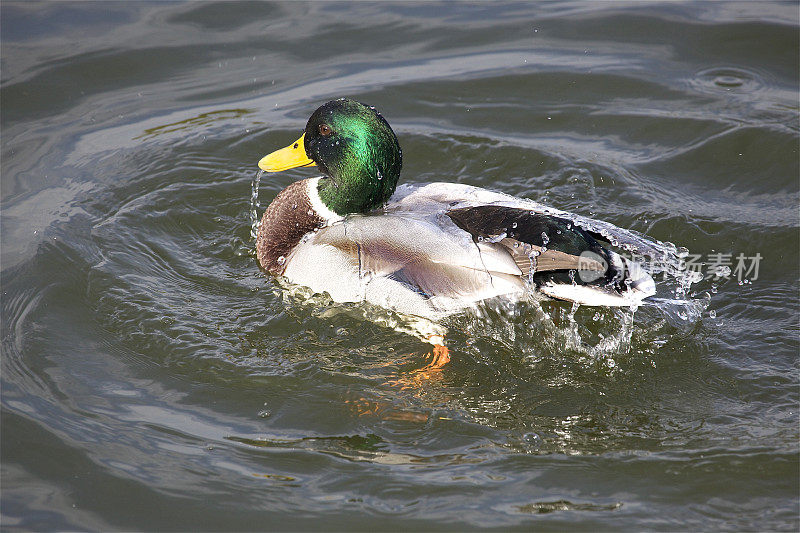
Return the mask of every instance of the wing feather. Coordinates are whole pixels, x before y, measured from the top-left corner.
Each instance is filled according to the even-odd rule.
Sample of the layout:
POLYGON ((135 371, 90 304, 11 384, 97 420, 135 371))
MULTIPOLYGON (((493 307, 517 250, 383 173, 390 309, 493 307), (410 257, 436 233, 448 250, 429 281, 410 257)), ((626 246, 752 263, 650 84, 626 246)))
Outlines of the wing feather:
MULTIPOLYGON (((287 259, 286 275, 291 281, 327 292, 337 301, 355 301, 362 299, 403 312, 424 316, 454 312, 486 298, 525 292, 527 282, 533 281, 544 293, 553 297, 594 305, 627 305, 621 294, 622 272, 634 272, 629 263, 605 248, 587 231, 570 219, 538 210, 539 204, 480 189, 454 184, 432 184, 417 188, 402 187, 382 213, 349 216, 306 237, 287 259), (581 284, 583 279, 598 279, 593 285, 581 284), (588 278, 580 274, 585 271, 595 273, 588 278)), ((637 272, 638 300, 655 292, 652 280, 646 273, 637 272)))
POLYGON ((461 299, 470 302, 523 290, 522 272, 505 247, 478 246, 467 236, 445 230, 434 220, 429 220, 383 214, 379 216, 363 216, 349 217, 342 222, 319 230, 314 236, 312 244, 334 247, 349 257, 361 278, 370 279, 376 276, 385 276, 407 285, 427 298, 461 299))

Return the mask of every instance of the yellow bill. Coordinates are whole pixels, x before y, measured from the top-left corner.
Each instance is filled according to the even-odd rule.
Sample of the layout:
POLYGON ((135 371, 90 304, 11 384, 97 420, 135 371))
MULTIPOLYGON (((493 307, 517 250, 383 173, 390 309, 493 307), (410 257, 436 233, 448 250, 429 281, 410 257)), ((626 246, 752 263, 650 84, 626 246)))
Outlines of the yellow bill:
POLYGON ((304 133, 298 140, 286 147, 271 153, 261 159, 258 163, 259 168, 268 172, 278 172, 297 167, 311 166, 315 165, 314 161, 308 158, 305 152, 304 145, 304 133))

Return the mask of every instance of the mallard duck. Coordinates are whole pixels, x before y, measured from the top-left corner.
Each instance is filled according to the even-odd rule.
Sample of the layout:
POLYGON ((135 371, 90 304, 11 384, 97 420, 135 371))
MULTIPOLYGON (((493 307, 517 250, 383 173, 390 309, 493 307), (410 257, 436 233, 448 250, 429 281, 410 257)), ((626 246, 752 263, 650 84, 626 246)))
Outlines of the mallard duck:
MULTIPOLYGON (((450 183, 397 186, 402 166, 402 151, 391 126, 374 107, 345 98, 327 102, 312 114, 299 140, 262 158, 257 165, 266 172, 278 172, 293 168, 316 166, 322 175, 294 182, 279 193, 263 214, 256 238, 257 259, 264 270, 319 293, 327 292, 336 303, 366 301, 402 314, 435 322, 494 297, 519 298, 535 290, 549 297, 585 305, 630 306, 655 293, 654 281, 638 263, 625 259, 602 244, 603 236, 593 231, 592 221, 530 201, 472 186, 450 183)), ((439 348, 438 365, 448 359, 440 333, 426 339, 439 348)))

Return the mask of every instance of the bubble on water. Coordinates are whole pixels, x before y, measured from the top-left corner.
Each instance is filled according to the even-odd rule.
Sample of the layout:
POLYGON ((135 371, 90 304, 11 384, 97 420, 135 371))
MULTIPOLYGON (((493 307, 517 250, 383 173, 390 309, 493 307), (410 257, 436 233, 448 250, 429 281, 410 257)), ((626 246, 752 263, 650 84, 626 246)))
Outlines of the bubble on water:
POLYGON ((523 435, 524 441, 533 446, 541 446, 544 442, 541 436, 534 432, 530 432, 523 435))

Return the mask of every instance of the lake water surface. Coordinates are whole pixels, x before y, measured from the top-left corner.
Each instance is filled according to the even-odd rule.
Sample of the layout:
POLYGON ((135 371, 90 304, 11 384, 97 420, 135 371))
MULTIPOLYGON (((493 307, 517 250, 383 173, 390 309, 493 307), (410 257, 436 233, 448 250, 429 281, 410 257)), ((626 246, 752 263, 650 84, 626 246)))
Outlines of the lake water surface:
MULTIPOLYGON (((800 24, 796 2, 604 3, 561 2, 538 4, 138 2, 2 2, 2 250, 2 525, 5 530, 260 530, 513 529, 640 530, 790 530, 800 527, 798 300, 800 268, 798 77, 800 24), (375 105, 391 123, 404 149, 403 182, 452 181, 490 188, 635 230, 650 239, 674 244, 696 276, 679 299, 661 277, 659 300, 635 311, 586 308, 550 301, 488 306, 449 323, 452 362, 439 372, 415 372, 430 361, 430 346, 389 326, 396 317, 287 291, 259 270, 252 250, 250 193, 259 157, 296 139, 316 106, 342 95, 375 105)), ((311 168, 264 177, 259 197, 263 206, 294 179, 315 175, 311 168)))

